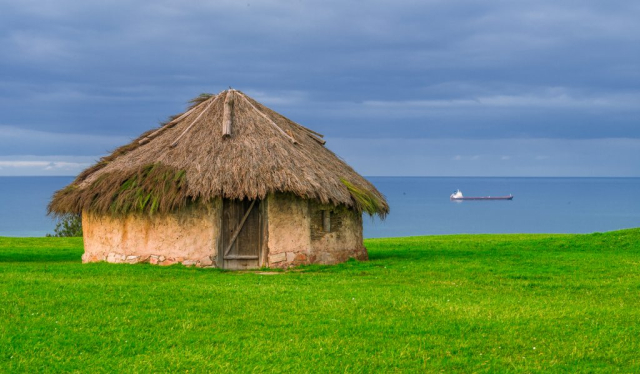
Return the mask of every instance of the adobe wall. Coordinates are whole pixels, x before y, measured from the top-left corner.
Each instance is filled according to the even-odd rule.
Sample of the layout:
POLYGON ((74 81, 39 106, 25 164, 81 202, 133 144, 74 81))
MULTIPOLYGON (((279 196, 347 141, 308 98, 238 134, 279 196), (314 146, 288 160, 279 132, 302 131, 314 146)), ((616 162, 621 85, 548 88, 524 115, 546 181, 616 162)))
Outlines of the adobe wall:
MULTIPOLYGON (((222 201, 218 199, 209 205, 189 207, 176 214, 147 216, 143 215, 131 215, 124 217, 112 217, 108 215, 97 215, 86 212, 82 214, 85 252, 82 258, 84 262, 105 261, 115 263, 135 263, 146 262, 162 265, 181 263, 188 266, 216 267, 220 230, 222 201)), ((336 264, 352 258, 365 261, 368 257, 363 241, 361 215, 344 207, 325 206, 313 201, 305 200, 289 194, 272 194, 267 199, 267 260, 264 266, 284 268, 297 265, 314 263, 325 264, 336 264), (324 231, 322 221, 322 210, 331 210, 331 228, 329 232, 324 231)))
POLYGON ((304 264, 316 263, 323 264, 335 264, 354 258, 361 260, 368 260, 368 255, 363 244, 362 227, 362 215, 344 207, 325 206, 314 201, 301 199, 292 195, 282 194, 268 196, 267 212, 268 232, 268 267, 286 267, 304 264), (322 224, 322 210, 329 210, 331 214, 331 228, 330 232, 324 232, 322 224))
POLYGON ((268 262, 266 265, 270 267, 286 267, 299 264, 309 263, 310 249, 311 248, 309 227, 310 222, 308 201, 289 194, 270 194, 267 199, 267 224, 268 262))
POLYGON ((82 214, 85 253, 82 257, 83 262, 105 261, 115 263, 130 263, 149 262, 153 264, 168 265, 179 263, 204 267, 216 266, 217 249, 219 232, 221 199, 205 206, 200 205, 189 207, 177 214, 148 216, 144 215, 131 215, 124 217, 112 217, 108 215, 97 215, 86 212, 82 214))
POLYGON ((354 258, 361 261, 368 260, 368 254, 363 243, 363 237, 362 214, 342 206, 335 207, 323 205, 311 200, 309 209, 311 224, 310 223, 311 241, 311 251, 315 258, 313 262, 324 264, 333 264, 343 262, 350 258, 354 258), (325 233, 323 225, 323 210, 330 212, 330 230, 325 233))

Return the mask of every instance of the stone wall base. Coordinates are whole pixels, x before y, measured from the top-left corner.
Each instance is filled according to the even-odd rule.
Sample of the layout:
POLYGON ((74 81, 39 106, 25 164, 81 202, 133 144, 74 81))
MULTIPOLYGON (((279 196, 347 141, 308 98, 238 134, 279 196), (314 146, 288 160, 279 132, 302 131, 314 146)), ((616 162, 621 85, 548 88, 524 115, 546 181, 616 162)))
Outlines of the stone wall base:
POLYGON ((297 251, 283 252, 269 255, 269 268, 287 268, 301 265, 316 264, 332 265, 344 262, 352 258, 361 261, 368 261, 368 253, 365 247, 363 246, 352 250, 319 251, 315 253, 310 254, 306 251, 295 252, 297 251))
MULTIPOLYGON (((321 252, 310 255, 305 252, 298 252, 292 251, 269 255, 269 267, 274 268, 288 268, 301 265, 316 264, 320 264, 329 265, 341 263, 353 258, 360 261, 368 261, 368 254, 365 247, 357 249, 348 251, 343 251, 321 252)), ((208 256, 198 259, 186 259, 183 257, 166 257, 163 255, 128 255, 112 252, 105 255, 93 255, 86 253, 82 255, 82 263, 100 262, 137 264, 135 263, 148 263, 154 265, 167 266, 177 264, 181 264, 185 266, 193 266, 203 268, 217 268, 216 258, 212 256, 208 256)))
POLYGON ((100 262, 102 261, 110 263, 126 263, 130 264, 143 263, 147 263, 155 265, 167 266, 177 264, 181 264, 185 266, 193 266, 205 268, 217 268, 215 260, 212 256, 208 256, 198 259, 186 259, 183 257, 166 257, 163 255, 144 255, 140 256, 134 255, 128 255, 112 252, 105 255, 96 255, 84 253, 82 257, 82 263, 100 262))

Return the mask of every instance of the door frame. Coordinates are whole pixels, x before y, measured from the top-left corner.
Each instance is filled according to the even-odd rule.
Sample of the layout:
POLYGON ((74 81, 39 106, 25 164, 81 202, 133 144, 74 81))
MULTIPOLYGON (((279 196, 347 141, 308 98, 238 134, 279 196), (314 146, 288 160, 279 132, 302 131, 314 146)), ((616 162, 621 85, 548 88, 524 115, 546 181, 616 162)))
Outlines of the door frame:
MULTIPOLYGON (((267 214, 268 210, 267 205, 268 198, 258 199, 259 205, 259 230, 260 234, 258 253, 258 268, 264 267, 267 263, 268 247, 268 218, 267 214)), ((219 234, 217 240, 217 259, 216 263, 218 268, 225 269, 224 263, 225 265, 224 253, 226 249, 224 246, 223 229, 223 221, 225 202, 232 199, 221 198, 221 202, 218 217, 218 230, 219 234)))

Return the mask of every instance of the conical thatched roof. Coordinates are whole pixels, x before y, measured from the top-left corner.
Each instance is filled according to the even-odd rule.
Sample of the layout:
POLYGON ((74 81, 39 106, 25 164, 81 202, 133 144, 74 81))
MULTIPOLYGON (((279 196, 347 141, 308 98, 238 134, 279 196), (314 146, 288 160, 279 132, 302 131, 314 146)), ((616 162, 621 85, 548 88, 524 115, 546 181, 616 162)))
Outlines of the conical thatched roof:
POLYGON ((215 197, 239 199, 261 199, 271 192, 291 193, 306 199, 315 199, 325 204, 345 205, 370 214, 387 215, 389 208, 384 198, 375 187, 324 146, 322 136, 282 116, 236 90, 226 90, 217 95, 202 95, 192 101, 192 107, 159 128, 146 132, 129 144, 119 148, 79 175, 73 183, 54 194, 48 210, 55 214, 80 213, 84 210, 113 214, 133 212, 169 212, 192 203, 205 202, 215 197), (230 124, 230 134, 223 134, 225 126, 230 124))

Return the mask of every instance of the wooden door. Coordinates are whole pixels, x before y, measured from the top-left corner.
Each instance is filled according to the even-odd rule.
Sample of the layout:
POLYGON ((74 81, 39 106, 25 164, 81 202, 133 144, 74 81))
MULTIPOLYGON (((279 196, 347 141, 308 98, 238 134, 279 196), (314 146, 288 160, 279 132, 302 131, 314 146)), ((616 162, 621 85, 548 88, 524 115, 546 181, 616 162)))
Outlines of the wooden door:
POLYGON ((263 226, 264 228, 262 209, 260 200, 232 200, 224 199, 223 201, 221 249, 222 267, 226 269, 242 269, 259 268, 261 265, 261 253, 263 237, 263 226))

